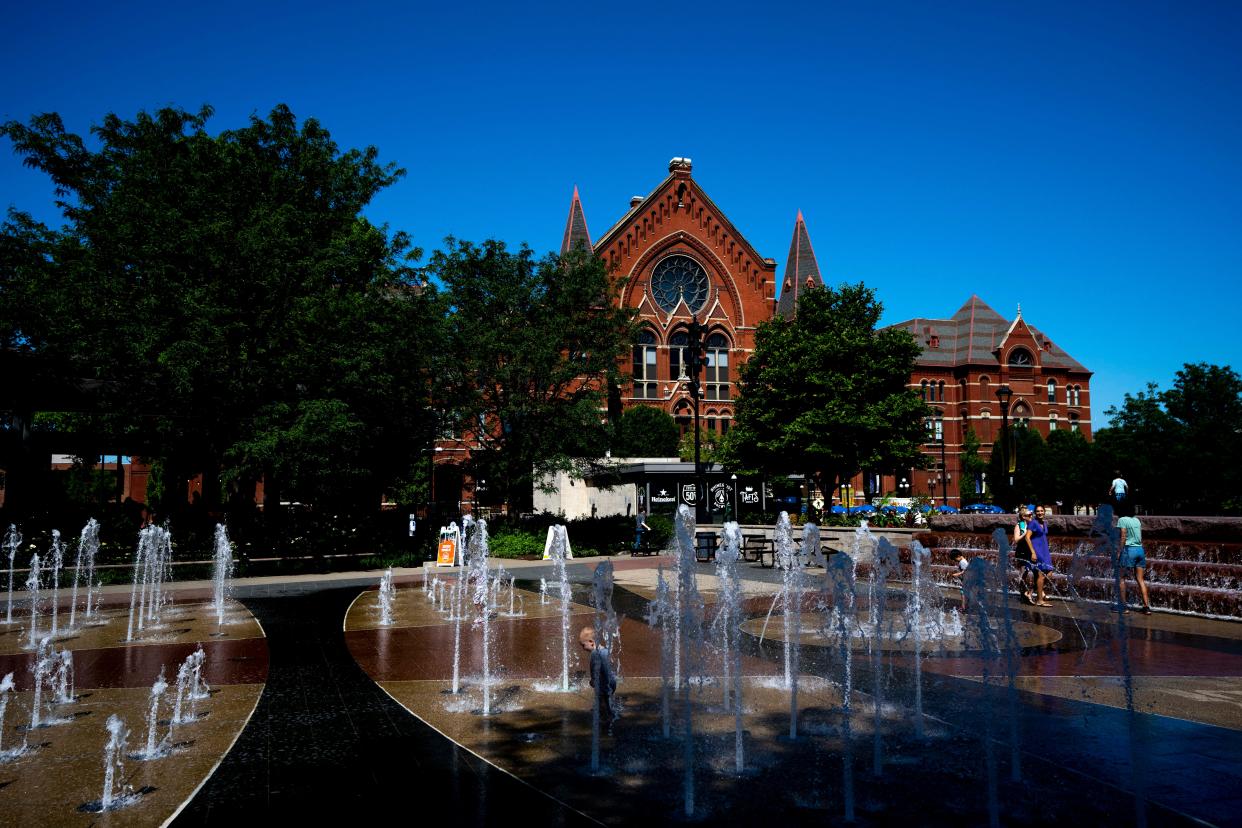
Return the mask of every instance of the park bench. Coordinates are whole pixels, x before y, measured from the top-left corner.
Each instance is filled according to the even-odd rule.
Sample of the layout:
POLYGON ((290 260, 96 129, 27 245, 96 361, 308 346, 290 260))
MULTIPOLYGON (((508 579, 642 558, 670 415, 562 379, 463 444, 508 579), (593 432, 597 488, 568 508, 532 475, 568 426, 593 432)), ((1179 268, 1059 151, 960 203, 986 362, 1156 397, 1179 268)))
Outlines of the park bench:
POLYGON ((762 567, 774 567, 775 557, 774 541, 762 535, 745 535, 743 539, 742 554, 743 560, 750 561, 758 561, 762 567), (770 563, 764 563, 765 555, 770 558, 770 563))
POLYGON ((696 561, 701 562, 706 562, 714 559, 718 543, 718 539, 715 532, 696 532, 695 539, 695 553, 696 561))

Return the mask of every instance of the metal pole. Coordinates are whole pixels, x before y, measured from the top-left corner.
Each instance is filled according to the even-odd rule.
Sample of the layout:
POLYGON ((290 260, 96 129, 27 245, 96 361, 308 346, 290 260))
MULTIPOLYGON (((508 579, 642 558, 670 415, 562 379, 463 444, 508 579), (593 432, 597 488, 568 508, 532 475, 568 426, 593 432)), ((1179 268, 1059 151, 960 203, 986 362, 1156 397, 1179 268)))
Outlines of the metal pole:
POLYGON ((947 482, 948 477, 947 473, 944 422, 942 417, 940 423, 941 434, 940 435, 942 490, 942 497, 943 505, 948 505, 947 482))

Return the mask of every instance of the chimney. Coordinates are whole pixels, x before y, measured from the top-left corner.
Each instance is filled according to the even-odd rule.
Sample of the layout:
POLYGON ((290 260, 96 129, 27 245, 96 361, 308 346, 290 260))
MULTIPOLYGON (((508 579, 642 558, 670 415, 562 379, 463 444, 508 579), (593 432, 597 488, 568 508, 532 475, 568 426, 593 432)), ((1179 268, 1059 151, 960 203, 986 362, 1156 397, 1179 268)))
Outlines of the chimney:
POLYGON ((643 201, 645 197, 640 195, 636 195, 631 197, 630 202, 630 208, 632 209, 638 206, 643 201))

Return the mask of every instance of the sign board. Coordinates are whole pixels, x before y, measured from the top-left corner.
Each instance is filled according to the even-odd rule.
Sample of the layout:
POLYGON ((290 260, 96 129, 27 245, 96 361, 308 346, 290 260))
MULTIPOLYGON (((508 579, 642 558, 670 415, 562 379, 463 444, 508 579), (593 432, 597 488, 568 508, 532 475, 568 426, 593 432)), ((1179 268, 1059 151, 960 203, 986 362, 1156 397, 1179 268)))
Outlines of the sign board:
POLYGON ((756 505, 760 503, 761 495, 753 486, 747 486, 737 494, 741 503, 749 505, 756 505))
POLYGON ((667 488, 660 488, 652 493, 651 500, 652 504, 658 504, 663 505, 675 503, 676 499, 674 495, 670 493, 667 488))
POLYGON ((681 497, 681 501, 685 504, 692 507, 696 506, 698 501, 698 488, 697 483, 682 483, 679 490, 681 497))
POLYGON ((723 510, 728 506, 729 502, 730 489, 727 483, 716 483, 711 488, 711 501, 715 510, 723 510))
POLYGON ((825 500, 821 497, 816 497, 812 502, 812 504, 816 510, 822 510, 824 506, 825 500))
MULTIPOLYGON (((553 544, 557 527, 549 525, 543 555, 543 560, 552 560, 551 551, 553 544)), ((573 558, 572 547, 569 540, 567 532, 565 533, 565 556, 567 560, 573 558)))
POLYGON ((457 566, 457 555, 460 544, 460 530, 456 524, 449 524, 440 530, 436 561, 436 567, 445 566, 457 566))

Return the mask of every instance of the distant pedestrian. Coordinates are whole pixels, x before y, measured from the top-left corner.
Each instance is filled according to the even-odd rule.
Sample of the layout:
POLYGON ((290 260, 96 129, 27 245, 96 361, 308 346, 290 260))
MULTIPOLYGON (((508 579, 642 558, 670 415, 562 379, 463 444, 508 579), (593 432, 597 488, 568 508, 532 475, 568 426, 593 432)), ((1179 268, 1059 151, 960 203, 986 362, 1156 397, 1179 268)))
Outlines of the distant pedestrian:
POLYGON ((636 534, 633 548, 636 552, 642 547, 644 532, 650 530, 650 528, 645 521, 646 513, 644 508, 640 508, 636 517, 636 534))
POLYGON ((1129 612, 1126 597, 1126 576, 1128 571, 1133 571, 1139 590, 1142 601, 1142 614, 1151 615, 1150 601, 1145 576, 1147 564, 1142 543, 1142 530, 1140 521, 1133 513, 1133 507, 1127 503, 1118 509, 1122 514, 1117 523, 1120 535, 1119 570, 1118 577, 1120 593, 1120 611, 1129 612))
POLYGON ((611 735, 613 723, 617 717, 613 700, 617 682, 611 664, 609 650, 596 642, 594 627, 583 627, 580 633, 579 640, 584 651, 590 653, 589 673, 591 686, 594 688, 601 729, 611 735))
POLYGON ((1128 485, 1122 475, 1120 470, 1116 470, 1114 479, 1110 484, 1109 491, 1109 495, 1112 502, 1115 507, 1119 507, 1127 499, 1128 491, 1128 485))

